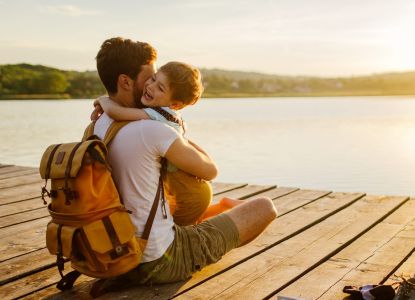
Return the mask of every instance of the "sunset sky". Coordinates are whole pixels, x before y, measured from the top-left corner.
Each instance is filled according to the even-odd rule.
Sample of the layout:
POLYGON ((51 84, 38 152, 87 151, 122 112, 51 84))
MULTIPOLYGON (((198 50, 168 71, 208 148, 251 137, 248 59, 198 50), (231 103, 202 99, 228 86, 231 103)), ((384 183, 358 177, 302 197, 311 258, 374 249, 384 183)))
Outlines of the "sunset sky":
POLYGON ((75 70, 95 70, 95 56, 102 41, 109 37, 120 36, 148 42, 157 48, 159 55, 159 65, 171 60, 185 61, 200 67, 261 72, 275 74, 295 75, 344 76, 394 71, 415 70, 415 1, 411 0, 258 0, 169 0, 80 1, 42 0, 0 0, 0 64, 25 62, 75 70))

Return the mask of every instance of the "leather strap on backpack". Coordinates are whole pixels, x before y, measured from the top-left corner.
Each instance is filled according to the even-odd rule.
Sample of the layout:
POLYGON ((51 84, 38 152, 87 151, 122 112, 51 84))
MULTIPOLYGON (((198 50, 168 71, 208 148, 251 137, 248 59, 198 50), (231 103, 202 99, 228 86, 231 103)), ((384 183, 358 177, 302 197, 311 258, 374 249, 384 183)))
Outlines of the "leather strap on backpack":
POLYGON ((72 288, 74 284, 77 279, 81 274, 79 271, 75 270, 70 272, 61 278, 56 287, 60 290, 63 291, 68 290, 72 288))
POLYGON ((85 141, 94 134, 94 130, 95 122, 91 122, 85 130, 84 133, 82 140, 83 141, 85 141))
MULTIPOLYGON (((125 125, 129 123, 129 121, 118 122, 114 121, 110 126, 107 131, 104 138, 103 139, 104 144, 108 147, 108 145, 112 140, 121 128, 125 126, 125 125)), ((83 136, 82 141, 85 141, 94 136, 94 132, 95 122, 91 122, 85 130, 83 136)))
POLYGON ((150 233, 155 217, 160 200, 160 198, 162 198, 163 204, 162 208, 163 210, 163 214, 165 213, 164 198, 164 196, 163 179, 162 179, 164 171, 164 166, 166 162, 166 158, 162 158, 162 167, 160 171, 159 181, 157 190, 155 198, 153 202, 153 204, 143 232, 142 239, 147 240, 148 240, 150 233))

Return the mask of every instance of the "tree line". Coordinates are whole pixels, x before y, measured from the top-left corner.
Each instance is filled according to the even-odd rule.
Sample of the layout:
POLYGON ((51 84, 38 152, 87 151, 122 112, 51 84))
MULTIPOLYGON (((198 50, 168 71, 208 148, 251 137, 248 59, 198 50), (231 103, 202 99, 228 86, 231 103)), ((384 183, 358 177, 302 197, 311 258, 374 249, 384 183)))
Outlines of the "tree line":
MULTIPOLYGON (((319 77, 285 76, 271 75, 249 72, 228 71, 215 69, 201 69, 205 91, 203 97, 252 97, 259 96, 263 97, 272 96, 326 96, 357 95, 415 95, 415 72, 388 73, 354 77, 323 78, 319 77)), ((93 98, 106 93, 96 71, 67 71, 40 65, 20 64, 8 65, 0 65, 0 99, 24 99, 39 98, 43 99, 68 98, 93 98)))
POLYGON ((18 98, 19 95, 30 98, 34 95, 46 98, 50 95, 59 98, 92 98, 105 93, 105 90, 96 72, 89 71, 83 72, 61 70, 40 65, 19 64, 13 65, 4 65, 0 66, 0 98, 18 98))

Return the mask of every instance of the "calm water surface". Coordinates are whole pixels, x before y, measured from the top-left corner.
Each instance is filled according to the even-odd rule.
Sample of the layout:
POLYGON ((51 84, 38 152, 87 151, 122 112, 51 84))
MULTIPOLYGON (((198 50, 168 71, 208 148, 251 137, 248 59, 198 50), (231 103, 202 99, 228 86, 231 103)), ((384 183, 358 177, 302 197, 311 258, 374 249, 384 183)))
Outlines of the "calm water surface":
MULTIPOLYGON (((375 194, 392 194, 415 195, 415 97, 344 97, 340 98, 283 98, 261 99, 215 99, 203 100, 193 107, 183 109, 183 115, 188 125, 187 136, 206 149, 216 161, 221 171, 217 181, 254 183, 340 191, 360 191, 375 194)), ((0 163, 34 166, 38 166, 43 151, 49 144, 78 141, 88 123, 92 100, 28 101, 0 101, 0 163)))

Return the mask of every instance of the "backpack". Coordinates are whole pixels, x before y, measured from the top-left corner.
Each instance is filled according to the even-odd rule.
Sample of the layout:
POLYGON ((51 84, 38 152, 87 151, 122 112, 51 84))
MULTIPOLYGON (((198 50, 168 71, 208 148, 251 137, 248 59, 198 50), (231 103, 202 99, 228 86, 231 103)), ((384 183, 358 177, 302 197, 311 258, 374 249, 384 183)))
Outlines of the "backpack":
POLYGON ((106 278, 116 276, 127 272, 138 266, 141 261, 155 216, 162 191, 162 179, 160 175, 157 193, 141 238, 135 236, 136 230, 129 217, 129 213, 123 205, 115 184, 111 176, 111 169, 107 161, 107 147, 117 132, 129 122, 113 122, 108 130, 104 139, 100 140, 97 136, 93 135, 94 123, 91 123, 85 131, 82 141, 77 143, 69 143, 52 145, 47 148, 42 157, 40 165, 40 175, 45 181, 45 185, 42 189, 42 199, 46 204, 45 195, 51 199, 48 209, 52 219, 47 225, 46 236, 46 245, 50 253, 57 256, 57 267, 62 278, 56 287, 63 291, 72 288, 75 281, 81 274, 96 278, 106 278), (72 268, 76 270, 63 276, 65 258, 70 259, 72 268), (47 189, 48 179, 52 180, 50 190, 47 189))

